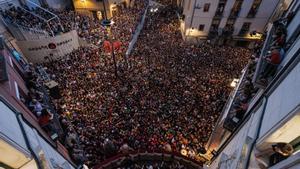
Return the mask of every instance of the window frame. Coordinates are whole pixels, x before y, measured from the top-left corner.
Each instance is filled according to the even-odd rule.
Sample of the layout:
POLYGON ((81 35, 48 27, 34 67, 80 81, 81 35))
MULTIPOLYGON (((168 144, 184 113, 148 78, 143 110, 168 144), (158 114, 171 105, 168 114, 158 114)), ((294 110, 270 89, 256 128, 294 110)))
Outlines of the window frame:
POLYGON ((205 3, 203 8, 203 12, 209 12, 210 7, 210 3, 205 3))
POLYGON ((205 25, 206 24, 199 24, 198 29, 198 31, 204 31, 205 25), (201 29, 200 30, 200 28, 201 28, 201 29))

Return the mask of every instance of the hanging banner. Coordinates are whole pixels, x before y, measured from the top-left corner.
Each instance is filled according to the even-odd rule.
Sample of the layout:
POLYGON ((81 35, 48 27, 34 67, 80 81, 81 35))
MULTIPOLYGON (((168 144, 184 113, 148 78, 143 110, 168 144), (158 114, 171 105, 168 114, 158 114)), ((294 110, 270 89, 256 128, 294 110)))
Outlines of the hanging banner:
POLYGON ((79 42, 77 33, 74 29, 73 31, 45 39, 30 41, 18 41, 16 42, 22 52, 28 60, 29 61, 33 63, 39 63, 51 61, 64 56, 69 53, 70 53, 74 50, 79 48, 79 42))

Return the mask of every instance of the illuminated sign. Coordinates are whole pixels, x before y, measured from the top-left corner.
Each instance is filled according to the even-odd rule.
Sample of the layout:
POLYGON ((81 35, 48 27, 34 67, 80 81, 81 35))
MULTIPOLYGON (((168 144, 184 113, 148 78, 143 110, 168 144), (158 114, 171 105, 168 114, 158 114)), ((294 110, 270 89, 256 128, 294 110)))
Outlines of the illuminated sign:
POLYGON ((72 42, 72 39, 69 39, 61 42, 55 43, 50 43, 47 45, 40 45, 42 46, 28 48, 28 51, 36 51, 46 49, 55 49, 60 46, 61 46, 70 42, 72 42))

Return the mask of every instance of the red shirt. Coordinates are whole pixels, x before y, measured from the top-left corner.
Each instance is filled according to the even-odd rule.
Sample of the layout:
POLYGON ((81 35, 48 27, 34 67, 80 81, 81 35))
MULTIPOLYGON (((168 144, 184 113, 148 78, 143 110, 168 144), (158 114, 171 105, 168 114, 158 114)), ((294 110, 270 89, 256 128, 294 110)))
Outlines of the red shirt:
POLYGON ((39 119, 39 123, 42 127, 48 125, 50 121, 50 117, 52 116, 49 115, 43 115, 45 116, 41 116, 39 119))
POLYGON ((279 52, 271 54, 271 58, 270 56, 271 62, 273 64, 280 64, 281 61, 281 57, 279 52))

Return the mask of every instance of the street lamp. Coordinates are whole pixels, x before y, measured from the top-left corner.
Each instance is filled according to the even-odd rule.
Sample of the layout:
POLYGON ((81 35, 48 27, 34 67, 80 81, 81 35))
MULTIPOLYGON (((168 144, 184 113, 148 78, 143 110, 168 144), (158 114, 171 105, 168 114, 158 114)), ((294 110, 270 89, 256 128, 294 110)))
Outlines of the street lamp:
POLYGON ((110 42, 111 47, 112 51, 111 49, 111 54, 113 59, 115 72, 115 75, 118 79, 118 71, 114 50, 114 46, 112 42, 111 31, 111 27, 112 23, 107 17, 105 2, 105 0, 102 0, 103 4, 104 14, 104 19, 101 24, 105 27, 108 33, 108 37, 107 37, 109 42, 110 42))
POLYGON ((113 59, 115 75, 118 79, 118 73, 117 62, 115 57, 114 46, 113 41, 112 43, 111 28, 112 22, 106 18, 106 14, 105 17, 105 18, 101 23, 106 29, 108 34, 107 39, 109 41, 111 48, 111 54, 113 59))
POLYGON ((108 20, 107 13, 106 9, 105 0, 102 0, 104 13, 104 20, 108 20))

